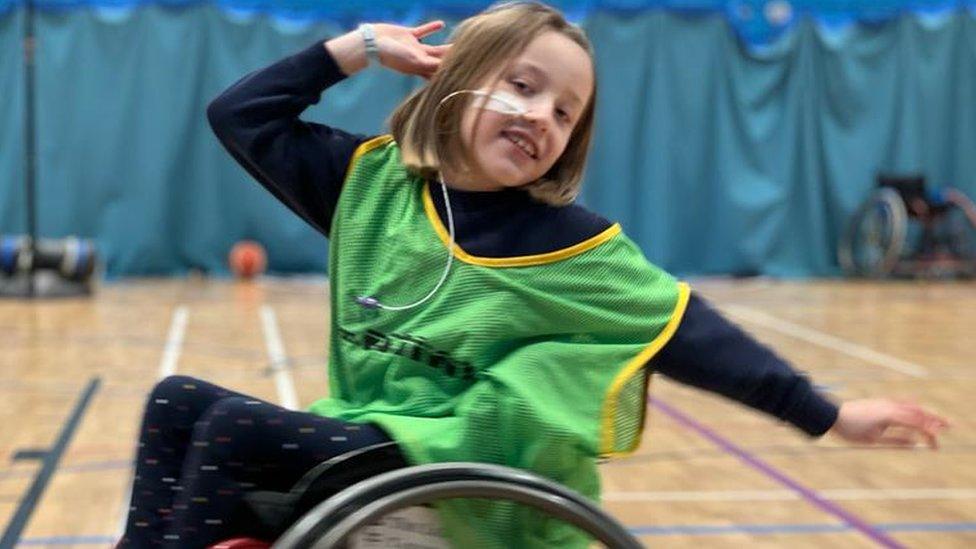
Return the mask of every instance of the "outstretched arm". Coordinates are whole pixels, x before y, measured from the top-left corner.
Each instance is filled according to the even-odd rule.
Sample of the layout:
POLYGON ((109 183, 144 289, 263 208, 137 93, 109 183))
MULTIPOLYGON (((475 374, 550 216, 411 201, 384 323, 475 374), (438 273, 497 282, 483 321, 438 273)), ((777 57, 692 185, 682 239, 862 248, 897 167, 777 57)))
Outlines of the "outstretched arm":
POLYGON ((838 413, 838 406, 816 390, 806 375, 793 369, 786 361, 723 317, 702 298, 693 291, 682 320, 672 338, 653 359, 652 365, 655 370, 679 382, 721 395, 768 414, 791 424, 812 436, 821 436, 835 423, 838 413))
POLYGON ((682 321, 673 337, 652 361, 655 370, 679 382, 719 394, 788 422, 814 437, 830 432, 848 441, 857 443, 911 445, 920 435, 934 448, 937 444, 937 436, 947 425, 946 420, 915 405, 885 399, 849 401, 838 406, 816 390, 807 376, 718 313, 701 297, 693 293, 682 321))

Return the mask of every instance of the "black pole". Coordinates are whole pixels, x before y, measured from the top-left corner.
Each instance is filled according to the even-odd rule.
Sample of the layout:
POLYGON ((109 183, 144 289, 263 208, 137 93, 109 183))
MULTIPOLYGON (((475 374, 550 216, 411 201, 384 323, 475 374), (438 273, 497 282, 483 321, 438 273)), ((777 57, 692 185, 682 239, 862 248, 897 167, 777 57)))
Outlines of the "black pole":
MULTIPOLYGON (((24 62, 24 187, 27 234, 23 249, 17 253, 16 265, 9 276, 0 273, 0 297, 37 299, 35 298, 88 296, 92 293, 91 276, 95 266, 94 250, 88 245, 83 256, 85 263, 74 266, 79 269, 87 269, 87 272, 65 273, 64 257, 52 258, 52 250, 45 250, 38 235, 39 231, 37 133, 37 121, 36 64, 37 58, 36 21, 37 10, 34 0, 23 0, 24 12, 23 40, 24 62)), ((67 254, 67 248, 53 252, 67 254)), ((80 244, 73 251, 81 250, 80 244)))
POLYGON ((35 297, 35 271, 37 252, 37 238, 36 161, 35 100, 35 44, 34 21, 34 5, 33 0, 25 0, 24 48, 25 78, 25 124, 24 128, 25 144, 25 196, 27 220, 27 227, 30 264, 27 275, 27 297, 31 298, 35 297))

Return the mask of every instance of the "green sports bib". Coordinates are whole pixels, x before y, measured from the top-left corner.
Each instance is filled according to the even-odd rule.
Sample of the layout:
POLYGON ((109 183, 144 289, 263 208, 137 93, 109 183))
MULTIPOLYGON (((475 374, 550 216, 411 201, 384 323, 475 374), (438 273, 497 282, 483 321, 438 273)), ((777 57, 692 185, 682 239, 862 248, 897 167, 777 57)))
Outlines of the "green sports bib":
MULTIPOLYGON (((470 255, 455 245, 455 259, 444 285, 423 305, 404 311, 369 310, 355 301, 358 296, 374 296, 384 303, 397 305, 417 302, 438 283, 448 256, 448 233, 435 211, 427 182, 406 172, 393 139, 386 135, 363 144, 353 157, 333 220, 330 248, 331 329, 330 350, 330 397, 314 403, 310 411, 344 420, 377 423, 399 443, 408 459, 415 464, 450 461, 488 462, 531 470, 593 498, 600 496, 596 459, 632 452, 640 442, 649 376, 645 363, 672 337, 688 299, 688 287, 647 262, 640 250, 615 226, 579 244, 550 253, 506 258, 484 258, 470 255)), ((587 545, 574 528, 518 505, 471 500, 457 500, 439 505, 447 534, 458 547, 566 547, 587 545)))

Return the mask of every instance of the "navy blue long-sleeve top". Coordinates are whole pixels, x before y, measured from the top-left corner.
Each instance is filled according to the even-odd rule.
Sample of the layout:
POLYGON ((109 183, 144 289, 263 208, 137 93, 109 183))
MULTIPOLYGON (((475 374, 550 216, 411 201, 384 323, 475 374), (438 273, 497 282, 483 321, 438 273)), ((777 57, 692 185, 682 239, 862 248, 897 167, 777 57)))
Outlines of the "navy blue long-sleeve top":
MULTIPOLYGON (((346 77, 321 42, 241 79, 210 103, 207 116, 217 137, 235 159, 272 194, 321 233, 327 236, 349 162, 356 148, 370 138, 300 119, 301 113, 319 100, 323 91, 346 77)), ((814 437, 825 433, 836 420, 838 407, 814 389, 808 378, 719 314, 693 291, 685 313, 673 337, 651 361, 652 369, 682 383, 717 393, 786 421, 814 437)), ((568 247, 606 230, 612 223, 578 205, 556 207, 538 202, 519 189, 488 192, 450 190, 458 246, 472 254, 485 257, 504 257, 540 254, 568 247)), ((441 193, 430 193, 442 219, 446 214, 441 193)))

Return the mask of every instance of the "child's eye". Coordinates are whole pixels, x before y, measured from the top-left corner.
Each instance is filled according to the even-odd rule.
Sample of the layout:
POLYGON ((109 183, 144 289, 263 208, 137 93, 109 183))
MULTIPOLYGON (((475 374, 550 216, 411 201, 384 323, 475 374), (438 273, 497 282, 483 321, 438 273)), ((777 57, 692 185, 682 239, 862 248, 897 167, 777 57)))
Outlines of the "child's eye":
POLYGON ((529 85, 525 82, 517 80, 513 80, 512 84, 518 91, 522 92, 526 92, 530 91, 529 85))
POLYGON ((569 113, 562 109, 557 109, 556 112, 557 118, 558 118, 563 121, 566 122, 570 121, 570 117, 569 113))

